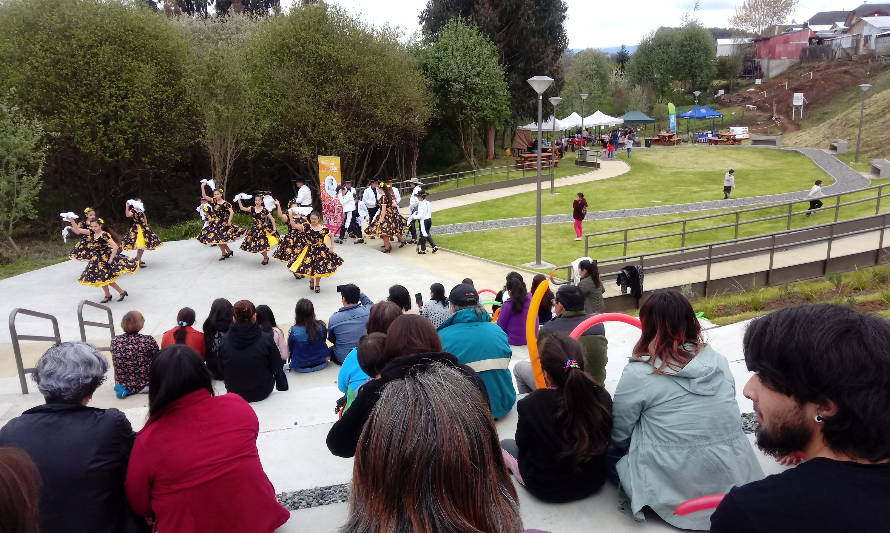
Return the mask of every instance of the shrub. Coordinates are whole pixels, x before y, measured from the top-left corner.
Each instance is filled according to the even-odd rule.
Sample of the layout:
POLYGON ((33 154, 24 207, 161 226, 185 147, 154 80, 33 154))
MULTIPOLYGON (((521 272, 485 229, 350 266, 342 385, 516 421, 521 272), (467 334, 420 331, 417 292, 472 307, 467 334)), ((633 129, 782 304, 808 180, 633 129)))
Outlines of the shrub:
POLYGON ((870 289, 874 280, 872 273, 867 270, 859 270, 850 274, 846 282, 853 290, 860 291, 864 291, 870 289))

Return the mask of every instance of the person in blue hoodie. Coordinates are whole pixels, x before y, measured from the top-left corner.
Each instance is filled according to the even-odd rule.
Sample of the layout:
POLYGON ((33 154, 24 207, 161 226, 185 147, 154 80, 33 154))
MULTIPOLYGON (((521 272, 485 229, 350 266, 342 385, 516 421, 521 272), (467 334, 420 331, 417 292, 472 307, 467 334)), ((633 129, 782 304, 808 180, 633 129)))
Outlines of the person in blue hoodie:
POLYGON ((491 321, 491 317, 479 304, 479 295, 472 285, 461 284, 454 287, 450 292, 449 299, 452 315, 439 326, 438 330, 443 350, 456 356, 460 363, 473 369, 485 384, 493 418, 498 419, 506 415, 512 408, 516 400, 516 393, 509 368, 512 352, 505 332, 496 324, 491 321))

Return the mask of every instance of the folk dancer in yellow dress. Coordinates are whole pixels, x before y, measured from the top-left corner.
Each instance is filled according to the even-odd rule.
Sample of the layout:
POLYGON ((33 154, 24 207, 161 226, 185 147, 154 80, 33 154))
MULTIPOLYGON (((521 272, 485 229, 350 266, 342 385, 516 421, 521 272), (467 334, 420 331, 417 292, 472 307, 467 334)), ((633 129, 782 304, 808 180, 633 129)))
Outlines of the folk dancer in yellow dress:
POLYGON ((310 289, 317 293, 320 293, 320 278, 333 275, 343 263, 343 259, 334 252, 334 244, 329 230, 321 221, 321 216, 316 210, 309 215, 309 219, 303 226, 305 246, 288 268, 295 274, 310 278, 310 289))
MULTIPOLYGON (((288 231, 281 240, 279 245, 273 254, 272 257, 289 265, 294 262, 300 253, 306 246, 304 231, 304 225, 307 221, 306 218, 297 211, 295 203, 291 201, 286 212, 282 212, 280 202, 276 201, 277 215, 288 227, 288 231)), ((296 279, 303 279, 302 275, 292 272, 296 279)))
POLYGON ((276 228, 275 220, 270 212, 263 204, 263 197, 266 191, 261 191, 254 195, 254 205, 250 207, 245 207, 240 196, 236 199, 240 210, 251 214, 253 223, 246 233, 240 249, 250 253, 259 253, 263 255, 262 265, 267 265, 269 261, 268 251, 273 247, 279 244, 281 238, 276 228))
POLYGON ((127 201, 125 205, 125 216, 131 219, 131 225, 128 232, 122 239, 121 247, 128 251, 136 249, 136 259, 139 263, 141 269, 147 266, 142 260, 142 257, 145 250, 155 250, 164 244, 155 232, 152 231, 148 225, 143 202, 138 197, 127 201))
POLYGON ((233 225, 232 220, 234 212, 231 204, 224 199, 222 189, 217 189, 211 193, 210 188, 207 184, 201 183, 202 198, 207 201, 210 208, 207 212, 207 222, 196 239, 203 244, 212 245, 218 245, 221 253, 220 262, 234 255, 227 244, 236 240, 244 234, 244 229, 233 225))
POLYGON ((101 287, 105 296, 101 303, 106 303, 112 300, 109 286, 115 289, 119 295, 118 301, 124 300, 129 294, 116 283, 117 278, 124 273, 134 274, 139 268, 139 263, 134 259, 123 255, 115 237, 97 219, 89 223, 89 229, 83 229, 73 226, 72 231, 88 238, 87 245, 90 255, 88 263, 78 281, 82 284, 95 287, 101 287))
POLYGON ((380 236, 383 241, 383 253, 390 253, 392 248, 390 244, 391 239, 395 237, 400 243, 399 248, 403 247, 406 243, 403 236, 406 228, 406 222, 404 217, 399 213, 397 201, 392 186, 385 184, 381 186, 383 194, 379 202, 379 210, 376 221, 372 222, 366 230, 366 234, 370 236, 380 236))
MULTIPOLYGON (((69 254, 69 258, 74 260, 87 261, 90 259, 90 253, 88 247, 89 237, 89 233, 83 234, 69 254)), ((88 207, 83 210, 84 217, 78 222, 74 220, 69 220, 69 226, 73 228, 78 228, 88 230, 90 222, 94 220, 99 220, 96 212, 92 207, 88 207)))

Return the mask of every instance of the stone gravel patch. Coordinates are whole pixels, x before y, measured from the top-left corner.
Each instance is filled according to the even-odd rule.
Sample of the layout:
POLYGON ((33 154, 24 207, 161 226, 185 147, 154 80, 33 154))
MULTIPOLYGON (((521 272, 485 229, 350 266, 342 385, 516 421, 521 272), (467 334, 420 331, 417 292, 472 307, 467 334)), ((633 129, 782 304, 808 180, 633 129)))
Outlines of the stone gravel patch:
POLYGON ((281 493, 277 495, 278 502, 291 511, 344 502, 348 501, 349 491, 349 484, 334 485, 281 493))

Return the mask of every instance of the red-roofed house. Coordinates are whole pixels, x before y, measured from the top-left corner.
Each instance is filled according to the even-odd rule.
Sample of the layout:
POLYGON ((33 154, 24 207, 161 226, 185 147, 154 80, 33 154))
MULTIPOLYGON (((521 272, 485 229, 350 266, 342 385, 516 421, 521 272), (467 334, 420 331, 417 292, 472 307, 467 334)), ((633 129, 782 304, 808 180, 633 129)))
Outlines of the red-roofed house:
POLYGON ((800 61, 801 51, 819 40, 815 33, 807 27, 775 36, 755 39, 755 61, 766 78, 770 78, 780 74, 800 61))

